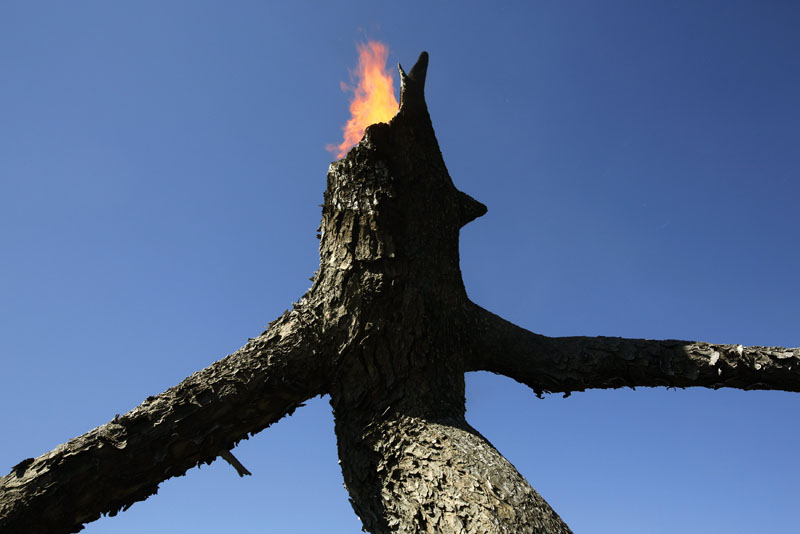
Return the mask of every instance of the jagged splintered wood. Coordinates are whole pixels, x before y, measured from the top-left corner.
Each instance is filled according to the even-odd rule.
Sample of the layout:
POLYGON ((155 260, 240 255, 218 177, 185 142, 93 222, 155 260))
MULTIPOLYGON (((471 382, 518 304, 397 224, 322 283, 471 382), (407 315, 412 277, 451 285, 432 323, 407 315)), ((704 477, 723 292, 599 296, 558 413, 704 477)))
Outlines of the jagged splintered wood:
POLYGON ((800 390, 800 350, 672 341, 591 337, 551 338, 531 333, 479 307, 467 298, 459 267, 458 244, 460 227, 487 212, 484 205, 455 188, 443 162, 423 95, 428 56, 424 52, 407 75, 401 68, 401 107, 390 123, 370 125, 360 143, 329 169, 321 224, 320 265, 309 291, 288 311, 244 347, 125 414, 34 459, 23 460, 0 480, 0 532, 30 534, 75 532, 103 514, 112 515, 155 493, 160 482, 202 463, 210 463, 243 440, 285 416, 316 395, 330 394, 344 479, 355 510, 368 532, 516 533, 568 533, 570 529, 506 459, 465 420, 464 372, 482 370, 503 374, 530 386, 536 394, 629 386, 652 386, 800 390))

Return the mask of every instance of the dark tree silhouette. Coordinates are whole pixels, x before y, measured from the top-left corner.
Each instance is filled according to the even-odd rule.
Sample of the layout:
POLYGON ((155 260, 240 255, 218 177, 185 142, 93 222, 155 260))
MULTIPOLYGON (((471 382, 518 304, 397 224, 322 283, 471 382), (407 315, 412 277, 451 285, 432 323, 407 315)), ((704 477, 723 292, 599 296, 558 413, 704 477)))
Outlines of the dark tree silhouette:
POLYGON ((34 459, 23 460, 0 480, 0 530, 4 533, 72 533, 104 513, 112 515, 155 493, 159 482, 222 456, 245 472, 229 452, 237 442, 269 426, 315 395, 330 394, 344 479, 355 510, 368 532, 521 533, 568 533, 570 529, 506 459, 465 420, 464 372, 482 370, 503 374, 527 385, 536 393, 581 391, 586 389, 649 386, 800 390, 800 349, 598 337, 551 338, 526 331, 469 301, 460 274, 458 244, 460 228, 486 212, 485 206, 454 187, 443 161, 423 97, 428 55, 424 52, 408 74, 401 69, 401 107, 390 123, 370 125, 360 143, 329 169, 320 230, 320 265, 310 290, 263 333, 235 352, 125 414, 34 459))

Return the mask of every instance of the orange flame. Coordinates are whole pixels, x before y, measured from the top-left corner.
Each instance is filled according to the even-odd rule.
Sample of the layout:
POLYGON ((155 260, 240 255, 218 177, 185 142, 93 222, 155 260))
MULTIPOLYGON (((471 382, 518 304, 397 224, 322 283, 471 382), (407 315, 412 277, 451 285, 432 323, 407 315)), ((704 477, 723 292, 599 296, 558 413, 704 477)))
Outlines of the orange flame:
POLYGON ((388 55, 388 47, 381 42, 370 41, 365 44, 358 44, 359 59, 357 68, 351 75, 357 82, 357 86, 353 87, 341 82, 342 90, 354 92, 350 107, 351 117, 343 128, 344 134, 344 141, 338 145, 327 145, 326 149, 337 154, 337 158, 343 157, 349 149, 358 143, 361 139, 367 126, 380 122, 388 122, 397 112, 399 105, 394 95, 393 79, 386 69, 386 63, 388 55))

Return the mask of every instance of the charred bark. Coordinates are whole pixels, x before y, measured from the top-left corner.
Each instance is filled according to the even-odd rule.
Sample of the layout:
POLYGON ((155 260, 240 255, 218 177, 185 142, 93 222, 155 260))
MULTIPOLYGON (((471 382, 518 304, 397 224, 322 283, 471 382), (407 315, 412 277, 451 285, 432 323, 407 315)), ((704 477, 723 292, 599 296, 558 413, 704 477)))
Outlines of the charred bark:
POLYGON ((343 159, 331 165, 322 224, 321 281, 337 278, 324 292, 342 307, 334 315, 348 318, 350 334, 336 364, 336 375, 330 390, 343 475, 354 507, 368 531, 375 533, 410 532, 569 532, 568 527, 507 461, 465 421, 464 389, 465 356, 469 354, 467 326, 473 309, 466 295, 459 268, 458 239, 460 228, 486 211, 485 206, 455 188, 442 158, 423 96, 428 55, 423 53, 407 76, 401 67, 401 108, 389 124, 370 125, 362 142, 343 159))
POLYGON ((629 339, 614 337, 549 337, 535 334, 476 306, 473 321, 470 363, 470 370, 483 370, 505 375, 531 387, 538 396, 544 393, 569 393, 593 388, 646 387, 661 386, 679 388, 693 387, 777 390, 800 392, 800 349, 788 349, 777 347, 749 347, 676 340, 629 339))
POLYGON ((401 107, 390 123, 370 125, 360 143, 329 169, 320 229, 320 267, 307 294, 263 334, 238 351, 124 415, 35 459, 24 460, 0 481, 0 530, 5 533, 74 532, 101 514, 113 514, 155 493, 159 482, 224 454, 240 440, 261 430, 315 395, 330 393, 343 475, 354 509, 370 533, 569 533, 568 527, 521 475, 465 419, 464 372, 480 369, 505 374, 532 387, 537 394, 623 386, 728 387, 800 390, 799 350, 769 349, 672 341, 629 340, 614 338, 550 338, 531 333, 484 310, 468 300, 460 273, 458 247, 460 228, 486 212, 485 206, 454 187, 439 149, 423 95, 428 58, 424 52, 407 75, 401 68, 401 107))
POLYGON ((80 531, 83 524, 99 518, 102 514, 113 515, 156 493, 159 483, 168 478, 181 475, 194 466, 211 462, 251 435, 290 414, 306 400, 324 392, 330 373, 330 358, 323 352, 327 348, 316 329, 316 321, 306 313, 294 310, 285 313, 261 335, 249 341, 244 347, 157 396, 147 398, 141 405, 35 459, 30 458, 17 464, 8 475, 0 479, 0 532, 7 534, 54 534, 80 531))

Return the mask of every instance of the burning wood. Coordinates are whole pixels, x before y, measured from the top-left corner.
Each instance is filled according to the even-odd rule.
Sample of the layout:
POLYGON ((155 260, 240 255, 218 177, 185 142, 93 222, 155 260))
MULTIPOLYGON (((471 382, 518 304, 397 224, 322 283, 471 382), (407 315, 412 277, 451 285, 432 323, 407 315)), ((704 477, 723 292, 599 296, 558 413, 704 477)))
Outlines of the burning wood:
POLYGON ((351 148, 362 139, 367 126, 374 124, 387 122, 395 115, 399 106, 394 94, 394 87, 393 80, 386 68, 386 63, 388 55, 388 47, 382 43, 371 41, 365 44, 358 44, 359 59, 356 69, 351 75, 357 86, 351 86, 342 82, 341 86, 344 91, 353 91, 353 98, 350 105, 351 117, 343 127, 344 139, 340 145, 328 145, 326 149, 335 153, 337 158, 343 157, 347 152, 351 148))

